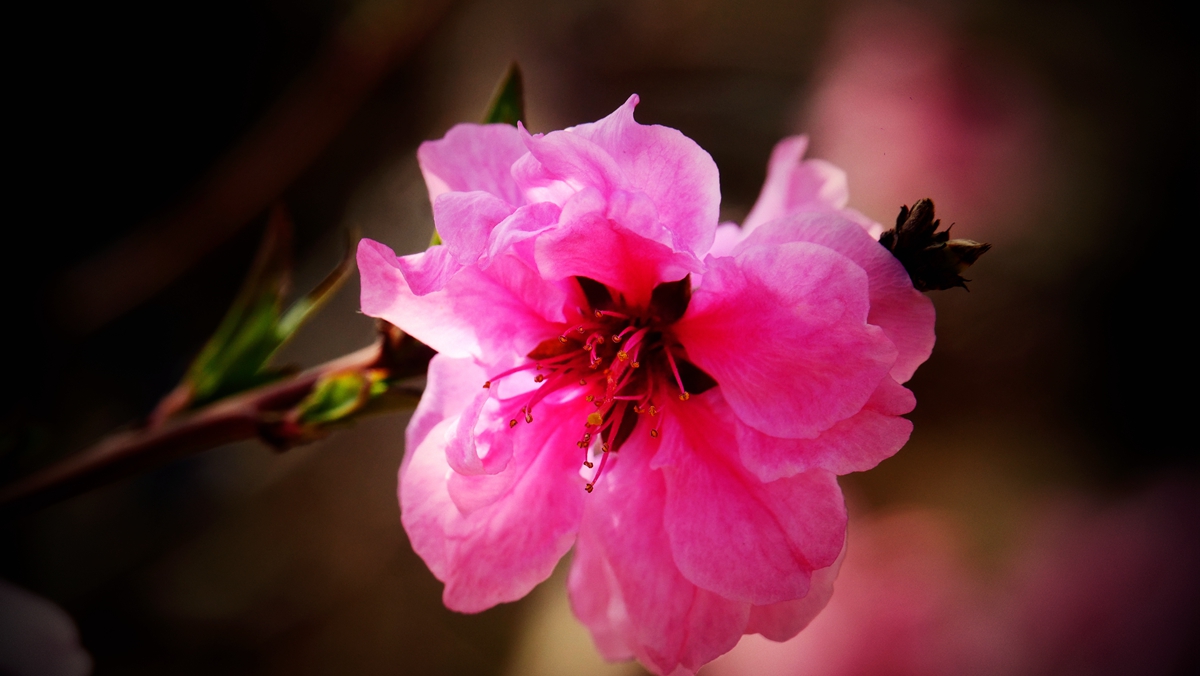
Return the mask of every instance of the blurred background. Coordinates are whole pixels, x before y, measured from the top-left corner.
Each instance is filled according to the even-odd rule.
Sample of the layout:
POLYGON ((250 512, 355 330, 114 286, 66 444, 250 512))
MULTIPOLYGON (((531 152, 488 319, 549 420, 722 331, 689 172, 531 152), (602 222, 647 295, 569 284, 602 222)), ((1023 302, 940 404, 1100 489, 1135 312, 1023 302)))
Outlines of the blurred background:
MULTIPOLYGON (((1200 511, 1188 317, 1195 306, 1186 238, 1198 220, 1196 22, 1160 2, 945 0, 886 2, 687 0, 424 0, 182 0, 173 2, 23 4, 10 13, 7 155, 11 166, 6 214, 6 382, 0 414, 0 481, 19 477, 145 415, 177 381, 234 296, 262 234, 268 205, 281 199, 295 216, 298 290, 312 288, 341 257, 350 226, 406 254, 427 245, 433 225, 414 150, 458 122, 477 120, 507 63, 517 59, 526 73, 527 127, 536 132, 599 119, 637 92, 639 121, 677 127, 711 153, 721 172, 724 220, 741 220, 757 196, 771 148, 784 134, 809 133, 810 152, 848 171, 852 206, 889 225, 900 205, 931 196, 954 234, 995 244, 969 274, 971 291, 936 292, 938 347, 910 384, 918 401, 910 444, 876 469, 841 479, 852 511, 848 560, 830 608, 798 640, 781 646, 750 639, 709 669, 714 674, 1188 673, 1199 665, 1200 511)), ((70 616, 98 674, 638 674, 637 665, 604 665, 567 608, 561 570, 527 599, 469 617, 443 609, 439 584, 412 551, 399 524, 394 485, 408 416, 395 414, 280 455, 252 442, 219 448, 0 525, 3 621, 32 616, 30 593, 59 606, 40 615, 71 645, 70 616)), ((283 361, 310 366, 370 343, 374 323, 357 312, 357 278, 287 348, 283 361)))

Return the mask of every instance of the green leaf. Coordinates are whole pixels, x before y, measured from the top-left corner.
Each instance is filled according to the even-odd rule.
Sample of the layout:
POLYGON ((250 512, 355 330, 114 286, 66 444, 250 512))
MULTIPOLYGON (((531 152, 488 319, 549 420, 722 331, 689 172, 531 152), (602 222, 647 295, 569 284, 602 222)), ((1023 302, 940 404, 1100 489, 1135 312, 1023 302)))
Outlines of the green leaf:
POLYGON ((254 263, 241 289, 221 323, 189 368, 182 386, 187 395, 176 408, 192 408, 256 387, 286 374, 289 370, 271 367, 271 359, 305 321, 326 302, 347 278, 353 267, 353 258, 349 251, 339 265, 316 289, 297 300, 285 313, 282 309, 283 300, 291 285, 291 223, 284 208, 277 204, 271 211, 263 241, 254 263))
POLYGON ((184 379, 191 388, 190 405, 199 405, 248 388, 270 379, 273 374, 262 373, 264 364, 275 349, 275 333, 283 296, 290 284, 291 225, 282 207, 274 207, 270 215, 262 244, 245 282, 219 326, 192 364, 184 379))
POLYGON ((519 120, 525 120, 523 89, 523 78, 518 63, 512 62, 497 87, 493 95, 483 119, 484 124, 503 123, 515 126, 519 120))

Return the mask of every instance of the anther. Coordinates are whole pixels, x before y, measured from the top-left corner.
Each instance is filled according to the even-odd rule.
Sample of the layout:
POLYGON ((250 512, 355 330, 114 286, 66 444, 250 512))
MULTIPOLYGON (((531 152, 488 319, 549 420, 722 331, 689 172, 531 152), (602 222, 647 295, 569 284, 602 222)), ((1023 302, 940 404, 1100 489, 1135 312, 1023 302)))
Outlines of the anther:
POLYGON ((567 339, 565 335, 564 336, 560 336, 559 339, 560 342, 565 344, 567 341, 567 339))
POLYGON ((533 422, 533 418, 530 412, 527 411, 525 414, 525 420, 528 424, 533 422))
POLYGON ((511 429, 512 428, 515 427, 518 423, 518 421, 514 418, 509 421, 509 425, 511 429))
POLYGON ((534 381, 538 383, 540 383, 544 381, 545 380, 545 376, 541 374, 539 374, 535 376, 534 381))
POLYGON ((636 369, 640 367, 640 363, 638 361, 634 361, 631 363, 631 367, 636 369))
POLYGON ((618 360, 619 359, 622 361, 626 361, 629 357, 628 353, 622 350, 617 353, 618 360))
POLYGON ((589 401, 589 402, 594 400, 594 395, 589 394, 585 396, 585 401, 589 401))
POLYGON ((613 343, 618 343, 620 342, 622 337, 619 335, 615 334, 611 336, 613 343))
POLYGON ((594 467, 593 463, 589 461, 584 461, 584 466, 590 469, 594 467))
POLYGON ((484 389, 490 389, 491 383, 490 379, 489 381, 486 381, 483 386, 484 389))
POLYGON ((650 432, 651 437, 656 438, 659 436, 659 431, 656 429, 652 429, 650 432))
POLYGON ((684 391, 679 395, 679 400, 682 401, 686 401, 690 398, 690 394, 688 392, 684 391))
POLYGON ((588 483, 585 487, 586 492, 591 493, 593 490, 594 486, 592 483, 588 483))
POLYGON ((603 420, 602 416, 597 412, 592 412, 587 417, 587 424, 593 426, 598 426, 602 424, 603 420))
POLYGON ((610 452, 610 446, 607 442, 602 444, 602 450, 605 454, 606 453, 610 452))
POLYGON ((581 378, 579 382, 580 385, 582 386, 586 386, 587 382, 586 383, 586 379, 581 378))
POLYGON ((596 319, 601 319, 603 318, 603 314, 598 310, 594 310, 594 315, 596 319))

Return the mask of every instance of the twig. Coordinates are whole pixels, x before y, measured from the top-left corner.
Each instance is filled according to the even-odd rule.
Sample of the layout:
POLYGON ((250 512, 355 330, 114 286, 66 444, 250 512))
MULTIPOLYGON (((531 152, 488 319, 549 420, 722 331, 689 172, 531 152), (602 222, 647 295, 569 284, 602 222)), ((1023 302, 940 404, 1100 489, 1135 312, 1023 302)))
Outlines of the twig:
POLYGON ((140 471, 198 452, 236 441, 257 438, 280 450, 311 441, 318 436, 298 423, 290 411, 306 398, 323 377, 343 372, 385 369, 393 380, 424 373, 433 352, 395 330, 383 335, 378 343, 279 381, 217 401, 196 410, 182 412, 164 420, 113 434, 90 447, 0 489, 0 515, 11 516, 26 513, 140 471))

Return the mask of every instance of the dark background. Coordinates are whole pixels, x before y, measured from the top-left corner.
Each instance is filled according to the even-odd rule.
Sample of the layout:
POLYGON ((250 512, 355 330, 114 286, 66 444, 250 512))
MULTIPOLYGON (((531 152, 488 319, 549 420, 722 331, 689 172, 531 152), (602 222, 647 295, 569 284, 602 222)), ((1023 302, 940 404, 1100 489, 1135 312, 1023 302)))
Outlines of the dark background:
MULTIPOLYGON (((512 58, 525 68, 530 129, 544 131, 601 117, 637 91, 639 121, 677 127, 711 153, 722 171, 723 217, 739 221, 758 194, 771 146, 785 134, 810 131, 813 156, 831 159, 849 172, 852 205, 886 224, 900 205, 930 195, 958 234, 997 245, 970 273, 972 290, 937 293, 939 347, 910 384, 919 401, 911 445, 877 469, 842 481, 857 510, 918 503, 954 510, 976 528, 983 552, 1003 552, 1014 508, 1031 495, 1068 490, 1111 500, 1197 468, 1191 395, 1192 234, 1197 224, 1196 23, 1168 5, 1149 2, 733 2, 479 1, 407 3, 338 0, 20 6, 9 17, 6 364, 0 478, 12 480, 146 414, 174 384, 223 314, 251 260, 270 204, 282 199, 296 221, 297 289, 313 285, 341 256, 341 232, 351 225, 403 252, 426 243, 432 226, 414 156, 417 143, 480 115, 495 82, 512 58), (872 160, 868 123, 894 114, 910 121, 881 130, 894 158, 872 160), (894 70, 871 71, 871 50, 894 70)), ((524 601, 466 618, 441 608, 440 587, 408 547, 396 516, 394 485, 406 418, 393 415, 280 457, 250 443, 216 450, 0 525, 0 575, 62 605, 74 618, 98 673, 502 673, 519 655, 533 605, 524 601)), ((291 347, 286 358, 307 366, 367 344, 373 325, 356 313, 356 278, 291 347)))

